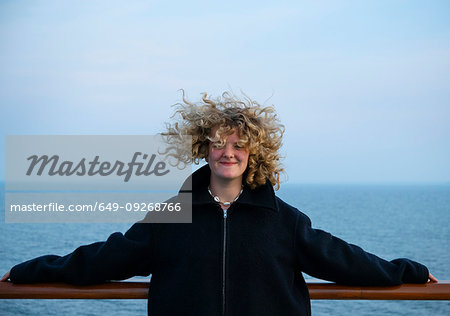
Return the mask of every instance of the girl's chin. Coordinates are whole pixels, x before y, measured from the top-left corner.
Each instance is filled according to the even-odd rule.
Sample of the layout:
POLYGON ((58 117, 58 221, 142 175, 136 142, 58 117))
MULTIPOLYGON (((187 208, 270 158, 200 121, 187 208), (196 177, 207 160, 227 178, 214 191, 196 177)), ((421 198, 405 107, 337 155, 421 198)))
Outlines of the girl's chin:
POLYGON ((235 173, 221 173, 216 175, 217 177, 222 179, 233 180, 237 178, 241 178, 239 177, 243 176, 235 173))

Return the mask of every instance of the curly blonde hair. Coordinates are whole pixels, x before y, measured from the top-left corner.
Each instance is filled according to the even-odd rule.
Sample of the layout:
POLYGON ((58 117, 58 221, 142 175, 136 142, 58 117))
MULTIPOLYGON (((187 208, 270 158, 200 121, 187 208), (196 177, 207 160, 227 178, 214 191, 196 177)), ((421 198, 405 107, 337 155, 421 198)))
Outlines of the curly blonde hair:
POLYGON ((233 94, 229 92, 225 92, 219 97, 215 99, 209 98, 207 94, 203 92, 201 102, 193 103, 186 100, 183 90, 183 102, 175 104, 176 110, 172 117, 178 116, 178 120, 173 124, 166 123, 167 133, 163 133, 167 143, 173 145, 169 148, 174 153, 168 154, 180 162, 186 164, 193 163, 198 164, 200 160, 207 157, 210 142, 225 143, 226 136, 233 134, 234 130, 237 130, 239 137, 238 145, 245 147, 249 150, 248 166, 244 174, 246 183, 252 189, 264 184, 269 180, 276 190, 280 187, 280 175, 284 170, 281 165, 278 151, 282 144, 282 137, 284 133, 284 127, 279 121, 273 107, 264 107, 246 96, 243 100, 239 99, 233 94), (186 135, 192 137, 192 147, 186 145, 186 135), (219 127, 215 135, 210 135, 213 127, 219 127))

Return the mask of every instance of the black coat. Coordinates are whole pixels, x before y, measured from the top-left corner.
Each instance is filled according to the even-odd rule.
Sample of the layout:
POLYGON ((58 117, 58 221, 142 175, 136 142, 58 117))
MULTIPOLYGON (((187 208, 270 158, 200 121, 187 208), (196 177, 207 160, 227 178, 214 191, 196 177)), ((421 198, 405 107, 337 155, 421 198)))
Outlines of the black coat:
POLYGON ((349 285, 397 285, 403 283, 426 283, 429 273, 425 266, 407 259, 399 259, 389 262, 366 252, 357 246, 349 244, 321 230, 313 229, 308 217, 276 196, 270 183, 253 190, 246 187, 237 201, 230 206, 225 220, 223 210, 213 200, 207 190, 210 174, 210 167, 206 166, 193 173, 193 224, 135 224, 124 234, 114 233, 106 241, 80 247, 70 254, 62 257, 52 255, 40 257, 15 266, 12 270, 10 278, 15 283, 62 281, 73 284, 90 284, 123 279, 138 275, 145 276, 152 274, 149 295, 148 315, 223 315, 283 315, 310 315, 310 301, 308 291, 301 272, 323 279, 349 285))

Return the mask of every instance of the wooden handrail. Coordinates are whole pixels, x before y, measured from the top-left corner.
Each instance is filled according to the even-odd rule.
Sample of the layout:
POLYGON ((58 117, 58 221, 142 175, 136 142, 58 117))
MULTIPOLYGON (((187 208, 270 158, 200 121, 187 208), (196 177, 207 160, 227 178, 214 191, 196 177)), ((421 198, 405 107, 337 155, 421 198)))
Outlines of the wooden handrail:
MULTIPOLYGON (((8 282, 0 282, 0 299, 148 299, 149 282, 111 282, 98 285, 86 286, 76 286, 60 283, 20 284, 15 284, 8 282)), ((345 286, 332 283, 316 282, 311 282, 307 283, 311 299, 354 300, 450 300, 450 281, 441 281, 437 283, 417 284, 405 284, 400 286, 386 287, 371 287, 345 286)))

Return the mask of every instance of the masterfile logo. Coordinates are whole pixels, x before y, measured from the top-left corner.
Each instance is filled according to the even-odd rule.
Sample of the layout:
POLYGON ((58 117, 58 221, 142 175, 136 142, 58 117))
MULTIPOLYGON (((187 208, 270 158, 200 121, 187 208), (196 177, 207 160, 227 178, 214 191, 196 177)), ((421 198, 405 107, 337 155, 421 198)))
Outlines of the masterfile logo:
MULTIPOLYGON (((11 135, 6 137, 6 143, 5 220, 11 222, 133 222, 144 219, 149 222, 191 222, 191 198, 189 177, 192 172, 192 167, 184 165, 182 169, 170 154, 163 137, 158 135, 11 135), (166 201, 174 196, 178 196, 178 200, 166 201), (178 192, 183 185, 183 194, 178 192)), ((187 137, 185 146, 191 146, 191 139, 187 137)))
MULTIPOLYGON (((179 189, 184 180, 191 174, 191 167, 183 168, 175 167, 175 161, 165 155, 168 151, 162 135, 30 135, 8 135, 6 139, 6 190, 158 190, 174 190, 179 189)), ((185 139, 190 142, 189 138, 185 139)))
POLYGON ((33 155, 26 159, 31 161, 26 174, 28 176, 32 175, 35 168, 38 164, 36 175, 41 176, 47 167, 47 174, 50 176, 60 175, 58 176, 70 176, 74 175, 79 176, 93 176, 97 175, 104 176, 108 176, 115 173, 119 176, 124 176, 124 182, 128 182, 134 171, 135 175, 139 176, 143 175, 148 176, 154 174, 158 176, 166 175, 170 170, 166 169, 166 163, 162 161, 157 162, 153 168, 153 165, 156 155, 152 154, 147 162, 148 155, 140 152, 135 152, 130 162, 127 163, 117 160, 113 163, 108 161, 99 162, 100 156, 95 156, 91 161, 87 161, 87 158, 83 158, 77 163, 70 161, 66 161, 60 162, 60 157, 57 155, 50 156, 46 155, 39 156, 33 155), (143 163, 138 161, 139 156, 142 156, 143 163))

